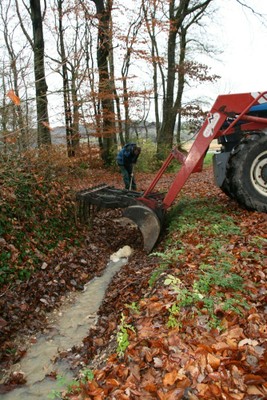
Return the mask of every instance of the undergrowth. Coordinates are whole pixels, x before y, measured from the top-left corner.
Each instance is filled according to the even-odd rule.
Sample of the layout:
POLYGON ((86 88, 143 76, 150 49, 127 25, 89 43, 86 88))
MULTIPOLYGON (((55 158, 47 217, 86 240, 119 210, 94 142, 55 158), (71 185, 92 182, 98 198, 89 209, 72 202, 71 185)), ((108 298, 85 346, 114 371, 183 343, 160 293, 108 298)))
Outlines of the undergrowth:
POLYGON ((1 187, 0 210, 0 284, 6 284, 18 279, 23 280, 28 279, 35 270, 40 268, 42 264, 58 246, 66 248, 79 244, 79 235, 75 225, 74 198, 71 188, 67 185, 70 174, 81 174, 81 167, 69 164, 63 156, 61 163, 59 154, 51 150, 50 154, 46 153, 38 156, 32 153, 20 158, 0 159, 0 183, 1 187))
POLYGON ((234 238, 236 242, 242 239, 243 234, 236 222, 237 215, 233 212, 229 215, 228 210, 214 199, 201 198, 197 199, 184 199, 168 213, 168 233, 165 243, 165 251, 161 253, 153 253, 160 258, 160 266, 150 279, 150 286, 155 285, 159 276, 167 269, 175 268, 175 274, 168 274, 164 282, 176 295, 176 301, 168 307, 169 315, 167 326, 171 328, 181 326, 182 322, 180 318, 183 309, 192 308, 196 314, 208 315, 208 326, 212 328, 223 329, 219 315, 228 312, 238 315, 242 315, 248 307, 244 295, 243 277, 235 271, 234 256, 227 250, 230 241, 234 238), (194 259, 194 280, 189 281, 188 276, 185 272, 187 263, 191 258, 190 253, 195 250, 194 259))

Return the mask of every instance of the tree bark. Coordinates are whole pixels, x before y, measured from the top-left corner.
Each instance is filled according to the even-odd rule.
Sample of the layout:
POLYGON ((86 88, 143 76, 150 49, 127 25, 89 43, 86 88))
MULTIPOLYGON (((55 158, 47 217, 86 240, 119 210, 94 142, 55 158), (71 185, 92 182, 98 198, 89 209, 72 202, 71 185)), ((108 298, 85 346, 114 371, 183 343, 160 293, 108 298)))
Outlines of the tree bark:
POLYGON ((59 40, 59 49, 61 60, 62 69, 63 87, 63 94, 64 112, 66 131, 67 151, 69 158, 75 155, 72 142, 72 116, 70 98, 70 92, 68 75, 67 64, 67 59, 65 49, 64 39, 63 24, 62 19, 63 21, 63 10, 62 6, 64 0, 58 0, 57 4, 58 8, 58 18, 59 16, 58 24, 59 24, 58 28, 59 40))
POLYGON ((112 163, 112 148, 114 141, 114 137, 116 133, 115 122, 115 117, 113 103, 113 97, 114 97, 112 88, 108 63, 110 48, 110 40, 111 36, 110 27, 110 22, 112 6, 112 0, 108 0, 106 7, 103 0, 92 0, 96 6, 98 22, 98 33, 97 56, 99 79, 99 98, 102 110, 102 158, 105 164, 108 165, 112 163))
POLYGON ((165 156, 166 151, 169 151, 173 144, 174 134, 174 130, 177 116, 181 112, 182 104, 182 99, 185 82, 185 71, 184 66, 187 48, 187 37, 190 27, 194 24, 199 23, 200 19, 205 15, 205 11, 212 0, 206 0, 193 2, 189 0, 180 0, 177 7, 174 0, 170 0, 169 5, 169 22, 170 20, 168 38, 167 83, 166 94, 163 100, 163 115, 161 128, 159 133, 158 144, 158 149, 157 149, 159 157, 165 156), (176 64, 176 50, 177 36, 180 36, 179 59, 176 64), (175 89, 177 74, 178 76, 178 87, 175 89))
POLYGON ((30 0, 30 4, 31 16, 33 32, 33 41, 34 63, 35 85, 36 96, 37 116, 38 146, 51 144, 51 137, 49 125, 48 108, 47 92, 48 88, 47 86, 45 74, 44 59, 44 47, 43 28, 43 24, 41 10, 40 0, 30 0))

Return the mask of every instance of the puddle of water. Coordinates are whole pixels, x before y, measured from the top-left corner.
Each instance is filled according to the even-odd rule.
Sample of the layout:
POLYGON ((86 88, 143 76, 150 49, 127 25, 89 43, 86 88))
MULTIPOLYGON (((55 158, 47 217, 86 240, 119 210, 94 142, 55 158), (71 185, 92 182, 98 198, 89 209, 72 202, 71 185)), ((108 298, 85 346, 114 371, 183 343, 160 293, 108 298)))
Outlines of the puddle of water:
POLYGON ((81 344, 83 338, 87 336, 89 329, 96 323, 97 313, 105 294, 108 285, 112 278, 129 259, 123 258, 117 259, 115 256, 114 261, 110 261, 103 275, 94 279, 85 285, 85 290, 81 293, 77 293, 73 296, 72 303, 62 308, 53 315, 51 319, 50 330, 49 334, 43 334, 37 337, 37 342, 28 349, 27 353, 20 363, 13 366, 12 371, 21 371, 26 375, 27 383, 21 387, 0 396, 5 400, 9 400, 48 399, 52 392, 61 389, 56 381, 46 376, 48 374, 53 371, 62 376, 69 382, 73 379, 72 373, 68 368, 67 364, 63 362, 53 362, 60 351, 69 349, 75 345, 81 344))

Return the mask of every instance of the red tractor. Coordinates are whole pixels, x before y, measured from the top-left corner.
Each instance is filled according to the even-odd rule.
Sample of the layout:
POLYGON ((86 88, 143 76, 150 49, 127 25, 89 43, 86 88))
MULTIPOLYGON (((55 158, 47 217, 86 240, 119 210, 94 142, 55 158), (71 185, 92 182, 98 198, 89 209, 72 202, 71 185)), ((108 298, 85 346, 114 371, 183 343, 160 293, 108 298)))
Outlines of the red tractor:
POLYGON ((213 163, 215 182, 226 194, 248 209, 267 213, 267 92, 261 93, 248 93, 224 95, 218 96, 187 155, 175 148, 172 150, 146 191, 142 193, 118 189, 105 185, 84 190, 77 194, 77 199, 79 206, 80 216, 84 221, 89 215, 90 207, 124 208, 123 215, 133 221, 141 230, 144 240, 144 248, 148 253, 152 250, 158 238, 167 209, 171 206, 191 174, 202 170, 204 158, 212 140, 217 139, 221 146, 221 152, 214 154, 213 163), (183 164, 167 193, 156 192, 155 187, 169 165, 174 158, 183 164))

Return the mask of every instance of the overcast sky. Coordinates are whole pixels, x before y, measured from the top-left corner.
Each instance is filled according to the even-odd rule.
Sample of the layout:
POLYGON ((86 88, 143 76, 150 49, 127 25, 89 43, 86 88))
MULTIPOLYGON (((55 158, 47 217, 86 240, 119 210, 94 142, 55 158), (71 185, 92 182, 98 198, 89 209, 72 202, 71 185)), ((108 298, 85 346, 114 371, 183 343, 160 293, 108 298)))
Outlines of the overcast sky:
MULTIPOLYGON (((199 85, 197 89, 187 87, 185 91, 185 100, 190 102, 194 97, 205 98, 209 101, 208 110, 214 102, 218 95, 222 94, 267 91, 266 44, 267 46, 267 0, 241 0, 252 6, 257 11, 265 16, 265 25, 250 11, 244 8, 234 0, 216 0, 218 10, 215 17, 207 28, 211 33, 210 41, 221 51, 220 60, 205 59, 202 61, 211 67, 211 73, 222 76, 217 82, 207 85, 199 85)), ((58 124, 57 119, 62 117, 56 112, 50 111, 51 117, 55 124, 58 124)), ((154 120, 154 114, 152 111, 150 119, 154 120)))
POLYGON ((218 23, 211 29, 214 31, 214 42, 218 41, 218 46, 224 53, 219 57, 223 60, 219 62, 209 60, 209 63, 212 67, 212 72, 217 74, 223 77, 216 83, 208 86, 208 90, 205 94, 215 98, 219 94, 250 92, 263 91, 267 90, 266 50, 267 40, 267 0, 245 0, 253 5, 254 9, 265 15, 266 26, 264 26, 257 17, 253 16, 251 12, 242 8, 235 0, 217 0, 219 11, 218 23))

